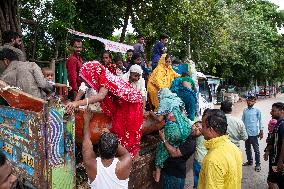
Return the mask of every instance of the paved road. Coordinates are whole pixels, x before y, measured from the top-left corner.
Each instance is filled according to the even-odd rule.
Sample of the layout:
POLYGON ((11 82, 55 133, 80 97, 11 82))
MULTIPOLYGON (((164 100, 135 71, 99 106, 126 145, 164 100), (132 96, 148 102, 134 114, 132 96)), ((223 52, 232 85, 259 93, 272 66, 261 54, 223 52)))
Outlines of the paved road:
MULTIPOLYGON (((261 157, 261 164, 262 168, 261 172, 258 173, 254 171, 254 166, 248 167, 243 167, 243 175, 242 188, 245 189, 267 189, 266 179, 268 171, 268 162, 264 161, 263 158, 264 150, 266 146, 266 142, 265 140, 267 136, 268 129, 267 127, 268 123, 271 118, 270 112, 272 104, 279 101, 283 102, 284 100, 284 95, 280 94, 277 98, 270 98, 257 101, 258 102, 254 105, 261 110, 263 118, 264 128, 264 133, 265 133, 264 137, 265 138, 260 141, 259 141, 261 157)), ((242 111, 239 110, 244 109, 240 107, 242 106, 245 107, 245 103, 241 103, 243 104, 238 105, 237 109, 234 113, 235 116, 241 117, 242 111)), ((242 142, 241 148, 243 152, 243 156, 244 160, 246 160, 246 156, 245 151, 244 142, 242 142)))
MULTIPOLYGON (((268 128, 267 130, 267 125, 269 121, 271 118, 270 112, 272 104, 279 101, 284 102, 284 94, 283 96, 282 94, 277 96, 277 98, 271 97, 273 98, 262 99, 258 100, 255 105, 255 107, 259 108, 261 110, 263 118, 264 128, 264 137, 265 138, 260 141, 259 141, 261 157, 261 165, 262 169, 261 172, 257 172, 254 170, 254 166, 244 167, 243 166, 243 170, 242 189, 267 189, 266 179, 268 171, 268 162, 263 161, 263 153, 264 149, 266 146, 266 142, 265 140, 267 136, 268 128)), ((239 102, 234 105, 234 109, 232 113, 235 116, 241 118, 243 109, 246 107, 246 103, 244 100, 243 102, 239 102)), ((192 182, 193 184, 192 175, 192 171, 190 170, 187 175, 186 184, 186 189, 192 189, 192 182)), ((246 156, 245 151, 244 142, 241 142, 241 149, 243 153, 243 160, 245 163, 246 159, 246 156)), ((219 108, 218 106, 215 108, 219 108)), ((254 154, 253 152, 253 156, 254 158, 254 154)))

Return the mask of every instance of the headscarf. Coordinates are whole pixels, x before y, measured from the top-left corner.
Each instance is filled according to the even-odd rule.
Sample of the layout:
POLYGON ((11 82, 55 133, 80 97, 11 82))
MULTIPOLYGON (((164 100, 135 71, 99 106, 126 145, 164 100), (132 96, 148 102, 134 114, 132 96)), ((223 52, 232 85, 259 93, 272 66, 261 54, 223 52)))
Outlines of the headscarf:
POLYGON ((140 79, 136 82, 138 83, 143 82, 145 82, 143 78, 142 77, 143 71, 140 65, 132 65, 127 73, 125 73, 122 77, 125 81, 129 82, 130 73, 133 72, 137 73, 141 75, 140 79))
POLYGON ((143 71, 140 65, 132 65, 129 70, 128 72, 130 76, 130 72, 140 73, 138 74, 142 75, 143 73, 143 71))
POLYGON ((168 88, 164 88, 160 90, 158 94, 159 104, 157 114, 160 115, 165 115, 171 113, 175 107, 184 108, 184 104, 182 100, 176 95, 178 94, 172 93, 168 88))
MULTIPOLYGON (((142 103, 142 97, 140 93, 130 84, 119 77, 118 77, 114 75, 107 69, 97 61, 92 61, 85 63, 81 69, 80 74, 81 77, 94 89, 95 89, 98 93, 101 87, 105 87, 112 95, 116 96, 119 100, 126 101, 132 103, 142 103)), ((114 110, 113 102, 110 94, 107 94, 105 98, 100 104, 103 111, 105 113, 110 116, 111 115, 113 110, 114 110)))
POLYGON ((185 76, 187 77, 179 78, 175 79, 172 84, 171 89, 171 91, 177 94, 177 96, 181 98, 185 105, 185 109, 187 113, 189 119, 193 121, 195 117, 197 103, 197 99, 196 94, 194 91, 194 90, 188 88, 182 85, 184 81, 190 82, 192 86, 192 88, 194 88, 193 86, 196 86, 191 83, 192 82, 194 83, 194 81, 189 76, 185 76))
POLYGON ((140 65, 132 65, 127 73, 125 73, 122 77, 123 80, 124 78, 124 81, 129 82, 130 73, 133 72, 137 73, 141 75, 140 79, 136 82, 135 83, 131 83, 142 95, 144 97, 147 99, 147 92, 145 86, 145 81, 142 76, 143 72, 143 71, 140 65))
POLYGON ((160 59, 158 63, 158 65, 154 70, 150 76, 149 82, 153 83, 155 85, 160 89, 165 88, 170 88, 172 82, 176 77, 180 77, 180 75, 176 73, 173 69, 171 65, 168 67, 166 67, 166 62, 165 57, 166 59, 167 54, 163 54, 160 59))
POLYGON ((273 129, 276 125, 277 124, 277 120, 276 119, 272 119, 269 121, 268 128, 269 133, 272 133, 273 129))
POLYGON ((181 133, 185 134, 186 136, 188 133, 189 132, 184 133, 185 130, 191 130, 191 125, 188 119, 184 114, 183 112, 184 108, 184 104, 182 100, 174 93, 172 93, 169 89, 166 88, 162 89, 161 89, 158 94, 159 104, 157 114, 160 115, 166 115, 170 113, 173 113, 175 117, 176 121, 177 122, 171 123, 168 124, 175 124, 177 123, 179 128, 180 128, 181 133))

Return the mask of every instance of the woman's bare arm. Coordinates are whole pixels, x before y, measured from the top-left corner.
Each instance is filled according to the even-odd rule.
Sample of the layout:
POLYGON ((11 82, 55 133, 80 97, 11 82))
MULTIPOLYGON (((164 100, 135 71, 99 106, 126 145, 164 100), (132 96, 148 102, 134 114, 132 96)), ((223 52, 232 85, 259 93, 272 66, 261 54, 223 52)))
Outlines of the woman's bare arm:
POLYGON ((102 101, 105 97, 107 95, 108 91, 106 88, 102 87, 101 87, 98 94, 92 96, 88 98, 85 98, 85 99, 72 102, 68 103, 66 107, 68 112, 71 112, 76 108, 80 106, 87 105, 87 104, 91 104, 102 101))

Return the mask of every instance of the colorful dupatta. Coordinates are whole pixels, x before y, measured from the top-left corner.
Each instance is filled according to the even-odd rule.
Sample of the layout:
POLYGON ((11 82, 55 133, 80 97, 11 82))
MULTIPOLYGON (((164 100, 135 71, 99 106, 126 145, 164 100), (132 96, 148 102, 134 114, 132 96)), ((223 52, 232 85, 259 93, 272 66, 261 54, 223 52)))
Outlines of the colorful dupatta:
MULTIPOLYGON (((184 105, 180 98, 175 94, 173 93, 168 89, 161 89, 159 92, 159 106, 157 114, 160 115, 166 115, 170 113, 173 113, 174 117, 175 117, 176 121, 171 121, 167 120, 165 125, 164 127, 164 131, 166 139, 172 146, 177 147, 181 145, 187 138, 191 132, 191 125, 188 119, 185 115, 182 110, 183 110, 184 105)), ((163 165, 166 160, 169 156, 169 154, 165 147, 163 143, 159 143, 157 147, 155 165, 156 163, 156 167, 163 168, 163 165)))
POLYGON ((147 86, 147 90, 149 94, 150 99, 152 103, 155 108, 155 112, 157 110, 158 104, 158 99, 157 94, 158 96, 158 91, 163 88, 170 88, 172 81, 176 78, 181 76, 175 72, 172 67, 173 66, 166 67, 166 61, 165 59, 167 54, 163 54, 160 59, 158 65, 154 70, 150 76, 148 82, 147 86))
POLYGON ((81 69, 80 76, 93 88, 98 92, 102 86, 108 89, 108 93, 104 99, 104 100, 99 103, 104 113, 113 118, 112 119, 112 125, 111 132, 116 133, 122 145, 134 156, 136 155, 139 149, 141 135, 142 135, 143 112, 142 109, 142 98, 141 93, 136 90, 133 86, 119 77, 114 75, 107 69, 97 61, 92 61, 84 64, 81 69))
POLYGON ((195 88, 195 85, 193 80, 189 76, 185 76, 187 77, 179 78, 175 79, 172 84, 171 89, 171 91, 177 94, 177 96, 181 98, 185 105, 185 109, 187 113, 188 118, 193 121, 194 121, 196 112, 197 101, 197 97, 195 92, 194 91, 194 90, 188 88, 184 86, 183 87, 183 82, 186 81, 190 83, 191 83, 192 87, 195 88))

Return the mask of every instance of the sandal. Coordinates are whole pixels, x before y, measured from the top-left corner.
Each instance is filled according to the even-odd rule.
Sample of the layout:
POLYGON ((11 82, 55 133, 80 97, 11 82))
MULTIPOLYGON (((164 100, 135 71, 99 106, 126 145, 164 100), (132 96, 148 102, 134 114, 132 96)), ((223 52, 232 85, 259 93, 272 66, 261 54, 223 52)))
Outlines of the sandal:
POLYGON ((246 162, 241 165, 243 166, 251 166, 253 164, 250 162, 246 162))
POLYGON ((256 172, 260 172, 261 171, 261 167, 262 166, 259 165, 255 166, 255 170, 256 172))

